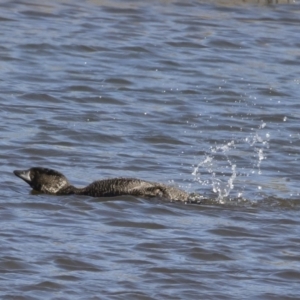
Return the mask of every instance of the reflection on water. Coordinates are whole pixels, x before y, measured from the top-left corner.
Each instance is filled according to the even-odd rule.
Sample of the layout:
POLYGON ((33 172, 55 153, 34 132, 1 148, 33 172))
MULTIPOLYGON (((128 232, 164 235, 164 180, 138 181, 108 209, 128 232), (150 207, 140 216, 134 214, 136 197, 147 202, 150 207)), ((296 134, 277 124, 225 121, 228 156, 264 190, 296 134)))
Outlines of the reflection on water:
POLYGON ((1 228, 0 261, 0 299, 269 299, 297 299, 299 294, 299 179, 298 172, 299 150, 299 50, 299 30, 298 3, 293 1, 159 1, 149 3, 138 1, 29 1, 0 1, 1 41, 0 51, 1 93, 1 153, 2 169, 0 215, 1 228), (63 172, 75 186, 83 186, 97 179, 117 177, 133 177, 172 184, 190 192, 202 193, 205 197, 201 205, 166 202, 158 199, 143 199, 134 197, 94 198, 73 195, 58 197, 30 192, 27 184, 19 181, 11 172, 15 169, 25 169, 33 166, 50 167, 63 172))

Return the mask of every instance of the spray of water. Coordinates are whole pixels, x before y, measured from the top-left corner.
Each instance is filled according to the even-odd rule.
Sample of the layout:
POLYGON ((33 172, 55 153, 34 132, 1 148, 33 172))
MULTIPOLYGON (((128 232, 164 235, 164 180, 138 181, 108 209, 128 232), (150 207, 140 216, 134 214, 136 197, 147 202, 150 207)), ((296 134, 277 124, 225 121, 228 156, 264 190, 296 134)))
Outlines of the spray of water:
MULTIPOLYGON (((210 149, 206 154, 203 160, 196 165, 192 173, 194 179, 202 185, 208 185, 212 187, 212 191, 217 195, 217 200, 219 203, 223 203, 228 200, 235 188, 234 183, 239 176, 250 176, 250 174, 261 174, 261 164, 264 159, 266 159, 265 151, 269 146, 269 141, 270 137, 267 132, 264 136, 262 130, 266 127, 266 123, 262 123, 259 128, 245 138, 238 140, 233 140, 224 144, 213 146, 210 149), (236 158, 241 155, 248 157, 252 157, 252 160, 247 163, 251 165, 245 168, 245 165, 238 166, 239 162, 236 158)), ((236 191, 235 197, 239 198, 243 198, 243 191, 241 190, 236 191)))

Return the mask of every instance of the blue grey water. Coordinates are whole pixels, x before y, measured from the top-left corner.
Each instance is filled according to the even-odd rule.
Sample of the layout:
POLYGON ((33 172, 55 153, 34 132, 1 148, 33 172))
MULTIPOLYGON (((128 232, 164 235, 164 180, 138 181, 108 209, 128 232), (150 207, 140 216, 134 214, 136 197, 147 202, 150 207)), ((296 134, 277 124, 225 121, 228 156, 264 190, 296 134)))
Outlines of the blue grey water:
POLYGON ((300 299, 300 191, 299 186, 300 130, 300 38, 300 5, 298 1, 198 0, 141 1, 137 0, 70 1, 0 0, 0 7, 0 128, 1 166, 0 229, 0 299, 292 299, 300 299), (208 199, 200 205, 167 202, 163 200, 128 197, 101 199, 79 196, 56 196, 32 194, 28 185, 13 175, 12 171, 33 166, 51 167, 64 173, 74 185, 82 186, 100 178, 133 177, 175 185, 187 191, 205 194, 208 199))

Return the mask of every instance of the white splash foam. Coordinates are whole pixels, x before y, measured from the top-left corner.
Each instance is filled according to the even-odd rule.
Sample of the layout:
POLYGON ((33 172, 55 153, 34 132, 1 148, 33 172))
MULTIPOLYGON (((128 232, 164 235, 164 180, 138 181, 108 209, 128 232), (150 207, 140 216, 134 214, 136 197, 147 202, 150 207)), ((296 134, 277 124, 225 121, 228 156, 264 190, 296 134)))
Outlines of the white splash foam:
MULTIPOLYGON (((270 134, 268 133, 262 136, 261 131, 265 128, 267 124, 263 122, 254 133, 252 133, 245 138, 240 140, 233 140, 224 144, 218 145, 210 148, 210 152, 205 155, 204 159, 197 164, 192 173, 196 181, 203 185, 211 185, 213 192, 217 194, 217 200, 222 204, 230 195, 235 187, 234 183, 239 176, 249 177, 252 174, 261 174, 261 167, 262 161, 266 159, 265 149, 269 148, 269 144, 270 134), (246 151, 249 153, 254 152, 253 159, 249 161, 250 166, 249 171, 245 173, 245 169, 243 166, 240 171, 236 161, 233 156, 241 153, 245 153, 245 146, 249 145, 246 151), (201 176, 201 170, 204 170, 205 175, 201 176)), ((243 190, 236 191, 236 197, 241 198, 243 194, 243 190)))

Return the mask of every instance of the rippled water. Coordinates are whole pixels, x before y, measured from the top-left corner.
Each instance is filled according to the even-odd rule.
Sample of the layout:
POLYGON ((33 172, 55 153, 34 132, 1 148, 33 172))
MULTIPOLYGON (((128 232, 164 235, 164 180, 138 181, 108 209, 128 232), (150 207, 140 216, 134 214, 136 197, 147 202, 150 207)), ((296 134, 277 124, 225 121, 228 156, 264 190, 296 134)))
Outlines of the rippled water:
POLYGON ((1 299, 299 299, 300 237, 299 167, 299 94, 300 80, 299 3, 291 1, 79 1, 0 1, 1 147, 2 175, 0 205, 0 293, 1 299), (78 196, 33 195, 28 186, 12 174, 13 169, 24 169, 32 166, 51 167, 64 173, 74 185, 83 186, 97 179, 122 176, 134 177, 176 185, 187 191, 205 194, 209 199, 201 205, 171 203, 157 199, 152 200, 132 197, 101 199, 78 196))

